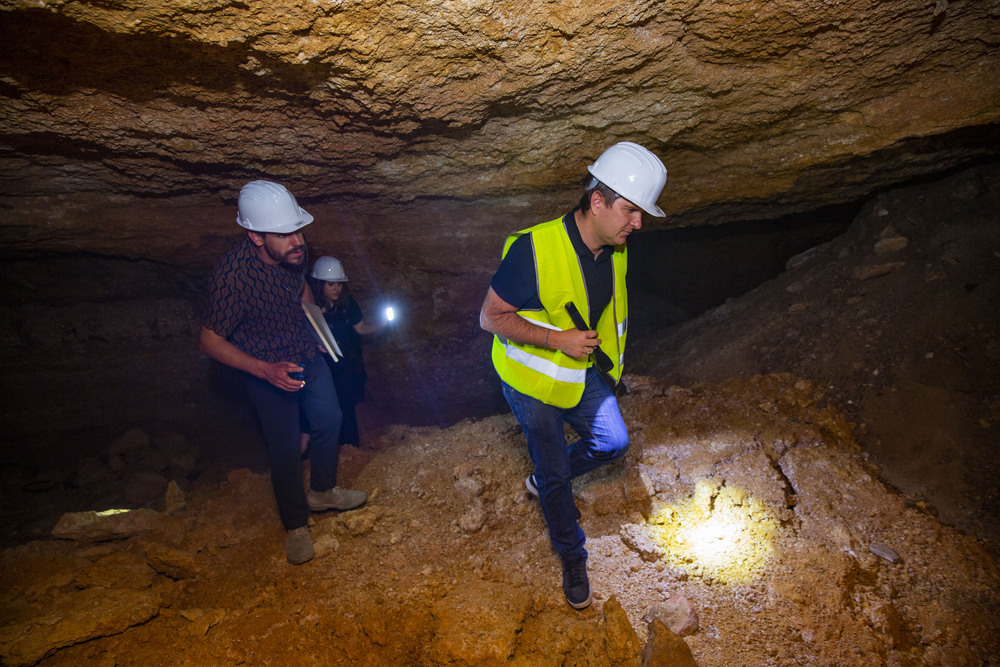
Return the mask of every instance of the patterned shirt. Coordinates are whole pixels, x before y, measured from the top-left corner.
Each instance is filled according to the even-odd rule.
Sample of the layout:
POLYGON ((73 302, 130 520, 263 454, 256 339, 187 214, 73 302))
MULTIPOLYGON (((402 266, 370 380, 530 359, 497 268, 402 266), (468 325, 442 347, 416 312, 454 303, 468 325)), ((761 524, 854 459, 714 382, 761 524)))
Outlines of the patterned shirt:
POLYGON ((250 238, 245 239, 225 253, 219 261, 209 281, 203 320, 204 327, 225 338, 247 354, 270 363, 281 361, 297 362, 304 357, 310 359, 314 358, 317 350, 314 334, 300 304, 305 274, 282 265, 272 266, 260 260, 250 238))

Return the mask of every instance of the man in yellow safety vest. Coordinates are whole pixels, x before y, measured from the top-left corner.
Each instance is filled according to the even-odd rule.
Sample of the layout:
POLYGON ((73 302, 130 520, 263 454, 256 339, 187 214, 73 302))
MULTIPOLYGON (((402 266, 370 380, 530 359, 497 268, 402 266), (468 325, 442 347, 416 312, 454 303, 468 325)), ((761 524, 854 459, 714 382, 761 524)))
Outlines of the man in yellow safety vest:
POLYGON ((505 243, 500 267, 493 277, 479 318, 482 328, 494 334, 492 357, 506 399, 523 429, 535 471, 524 481, 529 492, 539 498, 552 543, 562 560, 564 595, 574 609, 586 608, 592 600, 586 565, 585 539, 572 493, 572 479, 625 455, 630 440, 612 388, 620 382, 628 319, 625 279, 627 263, 626 239, 642 225, 642 211, 664 218, 656 202, 667 179, 663 163, 648 149, 628 141, 612 145, 589 168, 579 206, 565 216, 512 234, 505 243), (581 438, 567 447, 563 431, 564 420, 575 429, 581 438))

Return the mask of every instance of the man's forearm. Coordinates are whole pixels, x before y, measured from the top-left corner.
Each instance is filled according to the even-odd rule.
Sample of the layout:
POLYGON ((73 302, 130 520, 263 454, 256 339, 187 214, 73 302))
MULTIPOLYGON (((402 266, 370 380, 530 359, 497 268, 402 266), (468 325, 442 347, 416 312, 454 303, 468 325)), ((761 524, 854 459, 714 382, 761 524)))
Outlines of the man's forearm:
POLYGON ((513 306, 504 301, 490 288, 480 314, 480 324, 483 329, 519 344, 525 344, 559 351, 578 359, 586 358, 601 342, 593 331, 550 329, 535 324, 521 317, 513 306))
POLYGON ((262 367, 263 362, 244 352, 221 336, 203 326, 199 338, 199 346, 201 351, 213 359, 226 365, 251 374, 259 378, 265 377, 262 367))
POLYGON ((527 344, 542 347, 549 347, 549 338, 555 331, 537 325, 526 320, 516 313, 487 313, 483 322, 483 329, 519 344, 527 344))
POLYGON ((530 322, 518 315, 515 307, 502 299, 490 287, 481 310, 480 319, 480 324, 483 329, 517 343, 545 347, 549 347, 549 337, 556 332, 530 322))

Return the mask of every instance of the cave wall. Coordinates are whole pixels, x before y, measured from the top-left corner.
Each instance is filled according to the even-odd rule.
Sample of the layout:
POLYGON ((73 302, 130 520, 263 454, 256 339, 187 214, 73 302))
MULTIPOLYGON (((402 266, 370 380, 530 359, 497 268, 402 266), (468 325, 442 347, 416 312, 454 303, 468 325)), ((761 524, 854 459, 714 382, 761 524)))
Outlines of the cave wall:
POLYGON ((108 208, 134 197, 153 205, 230 203, 243 181, 265 175, 286 183, 307 201, 352 196, 481 198, 547 191, 577 180, 584 165, 615 140, 638 140, 662 156, 672 176, 661 205, 676 224, 776 215, 857 198, 880 186, 943 169, 992 150, 1000 108, 997 83, 1000 13, 996 2, 899 2, 803 0, 573 3, 553 0, 348 2, 280 1, 240 3, 218 1, 92 2, 13 0, 0 13, 7 47, 0 56, 0 182, 16 225, 24 201, 49 196, 66 207, 108 208))
POLYGON ((241 232, 234 223, 236 194, 244 181, 262 177, 285 182, 318 220, 308 230, 312 253, 342 257, 362 298, 399 298, 410 308, 413 331, 422 338, 475 332, 475 313, 507 232, 562 214, 575 203, 583 168, 614 140, 638 140, 662 156, 671 176, 660 202, 669 217, 653 229, 775 217, 861 199, 886 186, 996 156, 1000 141, 1000 11, 996 2, 911 2, 837 1, 585 3, 535 0, 277 2, 88 2, 11 0, 0 6, 0 25, 7 47, 0 54, 0 259, 56 254, 148 260, 178 272, 178 281, 194 285, 241 232))
POLYGON ((308 230, 313 251, 344 256, 362 294, 401 293, 434 323, 459 319, 477 301, 507 232, 568 211, 586 164, 615 140, 638 140, 662 156, 671 176, 660 202, 670 227, 773 217, 863 198, 882 187, 996 155, 1000 137, 1000 11, 996 2, 897 2, 805 0, 770 2, 571 2, 550 0, 274 2, 90 2, 10 0, 0 8, 5 47, 0 53, 0 252, 4 257, 75 252, 157 262, 197 275, 205 273, 236 236, 235 197, 244 181, 262 177, 285 182, 319 221, 308 230))

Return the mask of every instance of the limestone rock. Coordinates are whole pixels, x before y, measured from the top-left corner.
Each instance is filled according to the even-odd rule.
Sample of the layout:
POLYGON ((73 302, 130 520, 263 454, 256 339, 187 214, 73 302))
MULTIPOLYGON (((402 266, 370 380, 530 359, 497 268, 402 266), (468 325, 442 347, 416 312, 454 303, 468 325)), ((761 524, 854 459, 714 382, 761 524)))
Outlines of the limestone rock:
POLYGON ((869 547, 870 552, 892 564, 899 563, 900 559, 896 551, 884 543, 880 542, 874 542, 869 547))
POLYGON ((189 579, 197 576, 200 569, 194 557, 187 552, 156 545, 146 548, 146 558, 149 566, 156 571, 173 579, 189 579))
POLYGON ((860 266, 853 270, 852 275, 855 279, 862 281, 887 275, 905 266, 905 262, 893 262, 889 263, 860 266))
POLYGON ((470 502, 482 494, 484 489, 483 483, 472 477, 457 479, 454 484, 455 490, 461 498, 470 502))
POLYGON ((344 527, 351 536, 358 537, 369 534, 374 530, 379 519, 378 512, 368 507, 364 507, 359 509, 343 513, 337 516, 335 521, 339 525, 344 527))
POLYGON ((900 251, 908 245, 908 239, 903 236, 892 236, 878 240, 874 247, 876 255, 881 256, 894 253, 900 251))
POLYGON ((642 667, 697 667, 692 652, 683 639, 668 628, 658 619, 654 619, 649 624, 649 637, 643 651, 642 667))
POLYGON ((605 625, 605 646, 607 650, 607 656, 613 665, 635 665, 639 664, 640 646, 636 633, 630 623, 627 615, 615 597, 611 596, 604 603, 602 608, 605 625))
POLYGON ((648 623, 656 619, 660 621, 674 633, 682 637, 694 634, 699 629, 699 620, 696 612, 685 596, 681 595, 671 596, 666 602, 654 604, 644 616, 644 620, 648 623))
POLYGON ((185 494, 178 483, 172 479, 167 486, 164 499, 165 511, 169 513, 183 509, 186 505, 185 494))
POLYGON ((65 514, 61 517, 51 532, 54 538, 94 542, 115 539, 123 539, 156 529, 162 521, 162 516, 157 512, 145 508, 134 510, 111 510, 103 512, 74 512, 65 514))
POLYGON ((5 665, 31 665, 62 648, 101 637, 120 633, 132 626, 141 624, 156 616, 159 611, 159 599, 155 594, 131 589, 111 590, 100 588, 92 588, 57 598, 52 606, 42 615, 0 628, 0 650, 3 654, 5 665))
POLYGON ((469 507, 458 520, 458 524, 462 530, 468 533, 477 532, 482 529, 485 524, 487 519, 487 515, 485 511, 479 504, 469 507))
POLYGON ((140 590, 147 588, 152 584, 156 576, 156 572, 140 557, 126 551, 115 551, 82 568, 78 571, 74 580, 74 585, 81 589, 102 587, 106 589, 125 588, 140 590))
POLYGON ((152 441, 148 433, 143 429, 139 427, 133 427, 128 430, 111 443, 108 448, 107 452, 109 456, 122 455, 129 452, 133 452, 151 447, 152 441))
POLYGON ((168 479, 154 472, 146 471, 138 471, 128 479, 125 486, 124 495, 128 502, 135 506, 142 506, 154 502, 163 496, 168 486, 168 479))
POLYGON ((620 527, 619 534, 623 543, 636 552, 646 561, 653 562, 657 560, 663 555, 663 551, 651 538, 648 532, 644 526, 636 524, 626 524, 620 527))

